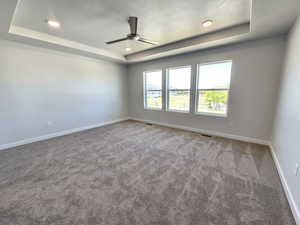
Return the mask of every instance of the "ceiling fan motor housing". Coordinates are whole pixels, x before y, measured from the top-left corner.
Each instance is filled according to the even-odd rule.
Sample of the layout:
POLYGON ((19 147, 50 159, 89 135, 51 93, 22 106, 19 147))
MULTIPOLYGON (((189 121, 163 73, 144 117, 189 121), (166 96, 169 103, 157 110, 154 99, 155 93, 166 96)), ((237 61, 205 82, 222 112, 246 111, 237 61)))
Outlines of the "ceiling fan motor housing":
POLYGON ((140 38, 140 36, 136 34, 129 34, 127 35, 128 39, 133 40, 134 40, 138 41, 140 38))

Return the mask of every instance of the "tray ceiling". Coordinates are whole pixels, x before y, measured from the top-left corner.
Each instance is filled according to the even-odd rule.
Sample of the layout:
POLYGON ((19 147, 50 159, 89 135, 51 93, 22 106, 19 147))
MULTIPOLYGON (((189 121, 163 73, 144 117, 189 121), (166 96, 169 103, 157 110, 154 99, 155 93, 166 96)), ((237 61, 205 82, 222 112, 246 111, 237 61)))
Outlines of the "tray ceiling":
POLYGON ((299 12, 299 2, 295 0, 208 0, 153 0, 149 1, 143 0, 134 0, 128 1, 118 0, 4 0, 0 4, 0 12, 4 22, 0 26, 0 35, 5 38, 31 44, 80 54, 98 58, 106 58, 122 62, 134 62, 211 47, 282 33, 287 31, 299 12), (137 16, 139 20, 138 27, 138 33, 148 39, 159 41, 160 45, 155 47, 134 41, 127 41, 107 46, 105 42, 126 36, 129 32, 129 26, 126 19, 130 16, 137 16), (61 22, 61 27, 57 29, 48 26, 46 22, 47 18, 61 22), (208 19, 213 20, 213 26, 206 28, 202 27, 202 22, 208 19), (5 22, 9 21, 10 17, 9 30, 5 32, 6 26, 5 22), (124 51, 130 46, 131 52, 124 51))
POLYGON ((124 37, 129 33, 129 27, 127 21, 128 16, 137 16, 139 20, 138 31, 141 35, 149 39, 158 40, 160 44, 164 44, 193 36, 199 35, 210 31, 244 23, 250 21, 250 4, 249 0, 189 0, 182 1, 174 0, 153 0, 149 1, 141 0, 131 0, 129 1, 119 0, 20 0, 19 4, 13 20, 13 25, 35 31, 52 35, 57 37, 76 42, 122 54, 129 54, 125 50, 126 46, 132 49, 131 53, 147 49, 154 46, 133 41, 127 41, 110 45, 105 44, 106 41, 112 40, 124 37), (58 20, 61 24, 61 29, 55 29, 48 26, 45 22, 46 19, 58 20), (202 28, 201 23, 208 19, 214 20, 214 24, 209 28, 202 28))

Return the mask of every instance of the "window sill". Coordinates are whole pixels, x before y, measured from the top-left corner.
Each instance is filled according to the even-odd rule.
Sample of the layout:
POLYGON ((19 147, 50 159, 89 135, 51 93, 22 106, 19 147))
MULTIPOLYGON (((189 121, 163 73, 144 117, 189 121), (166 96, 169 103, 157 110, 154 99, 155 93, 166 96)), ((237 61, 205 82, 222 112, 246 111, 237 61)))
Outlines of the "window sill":
POLYGON ((162 111, 162 109, 156 108, 144 108, 144 110, 158 111, 162 111))
POLYGON ((186 114, 190 114, 190 112, 189 111, 179 110, 173 110, 169 109, 165 111, 168 112, 173 112, 186 114))
POLYGON ((223 118, 227 118, 227 113, 225 114, 209 113, 207 112, 208 113, 204 112, 196 112, 195 115, 204 116, 216 117, 223 118))
POLYGON ((144 108, 144 110, 163 112, 172 112, 185 114, 189 114, 199 116, 207 116, 211 117, 226 118, 228 117, 227 112, 226 114, 222 114, 201 112, 195 112, 194 114, 188 111, 178 110, 169 110, 163 111, 162 109, 156 108, 144 108))

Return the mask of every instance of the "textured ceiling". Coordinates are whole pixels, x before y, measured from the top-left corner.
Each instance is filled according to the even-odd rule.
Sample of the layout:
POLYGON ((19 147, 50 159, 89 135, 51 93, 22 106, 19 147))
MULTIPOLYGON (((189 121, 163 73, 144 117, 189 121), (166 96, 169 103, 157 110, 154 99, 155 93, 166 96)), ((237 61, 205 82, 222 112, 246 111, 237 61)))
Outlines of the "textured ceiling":
POLYGON ((136 16, 139 18, 138 31, 141 35, 149 39, 157 40, 162 44, 173 42, 178 40, 205 33, 210 31, 244 23, 250 20, 250 0, 186 0, 182 1, 176 0, 132 0, 128 1, 122 0, 20 0, 15 15, 13 23, 16 26, 51 35, 72 41, 107 50, 122 54, 129 54, 125 50, 126 47, 132 47, 131 53, 147 49, 153 46, 133 41, 127 41, 111 45, 105 45, 106 41, 117 39, 126 36, 129 32, 129 27, 127 21, 128 16, 136 16), (60 29, 49 28, 45 22, 46 19, 54 19, 60 21, 62 25, 60 29), (207 19, 211 19, 215 22, 211 28, 202 28, 201 23, 207 19))
POLYGON ((199 50, 285 34, 287 33, 296 19, 300 14, 300 0, 295 0, 0 0, 0 38, 20 42, 27 44, 90 57, 109 60, 124 63, 134 63, 199 50), (160 41, 161 45, 155 47, 129 41, 107 47, 105 42, 123 37, 130 31, 127 22, 128 16, 139 16, 139 33, 147 38, 160 41), (62 27, 58 29, 49 28, 45 23, 45 19, 55 19, 61 22, 62 27), (207 19, 215 20, 213 26, 207 29, 202 28, 201 23, 207 19), (129 46, 133 49, 130 53, 123 50, 129 46))

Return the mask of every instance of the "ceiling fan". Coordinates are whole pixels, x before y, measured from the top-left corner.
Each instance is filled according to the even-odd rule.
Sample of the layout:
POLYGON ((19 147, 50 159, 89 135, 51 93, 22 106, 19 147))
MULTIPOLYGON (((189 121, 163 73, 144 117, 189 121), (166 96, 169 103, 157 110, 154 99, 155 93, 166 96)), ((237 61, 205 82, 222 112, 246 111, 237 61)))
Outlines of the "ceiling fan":
POLYGON ((127 35, 127 37, 111 41, 105 43, 107 44, 111 44, 124 41, 127 40, 133 40, 149 44, 153 45, 157 45, 160 43, 158 42, 149 40, 144 38, 137 34, 137 30, 138 18, 136 17, 129 17, 128 21, 130 28, 130 34, 127 35))

